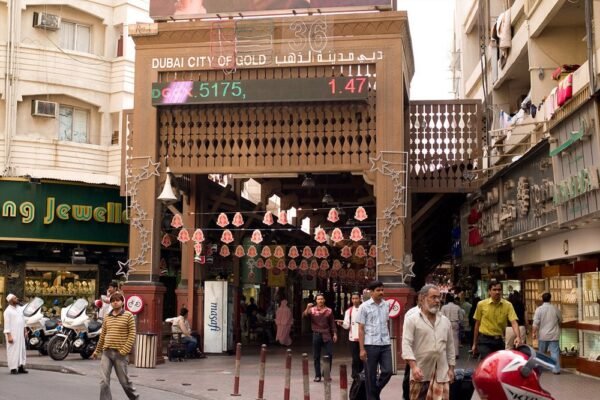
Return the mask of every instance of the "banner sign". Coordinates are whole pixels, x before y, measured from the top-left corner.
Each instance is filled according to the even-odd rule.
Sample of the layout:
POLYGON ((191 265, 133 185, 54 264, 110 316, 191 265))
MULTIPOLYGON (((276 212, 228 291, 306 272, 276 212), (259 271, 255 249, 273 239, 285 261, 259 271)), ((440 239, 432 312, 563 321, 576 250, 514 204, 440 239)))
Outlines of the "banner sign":
POLYGON ((204 288, 204 351, 207 353, 220 353, 227 350, 227 325, 226 321, 227 305, 227 281, 206 281, 204 288))
POLYGON ((33 183, 23 180, 0 180, 0 240, 50 241, 95 244, 127 245, 129 229, 125 200, 120 194, 118 188, 71 184, 67 183, 33 183))
POLYGON ((198 18, 218 15, 221 17, 245 15, 269 15, 296 12, 302 13, 313 12, 374 10, 372 9, 387 10, 392 9, 392 0, 150 0, 150 16, 155 20, 185 19, 198 18))

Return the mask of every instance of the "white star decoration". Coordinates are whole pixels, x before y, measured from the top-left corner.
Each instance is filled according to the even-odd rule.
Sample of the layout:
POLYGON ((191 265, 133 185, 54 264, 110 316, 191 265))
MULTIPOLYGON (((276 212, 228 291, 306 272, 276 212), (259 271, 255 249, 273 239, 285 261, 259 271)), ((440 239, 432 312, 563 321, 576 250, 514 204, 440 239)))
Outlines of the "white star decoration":
POLYGON ((160 174, 158 170, 160 165, 160 163, 155 163, 149 158, 148 157, 147 164, 147 165, 142 168, 142 173, 140 174, 140 178, 142 179, 146 179, 152 176, 160 176, 160 174))
POLYGON ((415 262, 412 261, 412 254, 405 254, 402 262, 395 271, 395 273, 399 274, 403 283, 406 283, 407 278, 411 277, 415 277, 413 269, 415 262))
POLYGON ((128 279, 130 273, 135 271, 135 270, 131 265, 131 260, 128 260, 125 262, 118 261, 119 267, 119 271, 115 274, 117 275, 121 275, 128 279))

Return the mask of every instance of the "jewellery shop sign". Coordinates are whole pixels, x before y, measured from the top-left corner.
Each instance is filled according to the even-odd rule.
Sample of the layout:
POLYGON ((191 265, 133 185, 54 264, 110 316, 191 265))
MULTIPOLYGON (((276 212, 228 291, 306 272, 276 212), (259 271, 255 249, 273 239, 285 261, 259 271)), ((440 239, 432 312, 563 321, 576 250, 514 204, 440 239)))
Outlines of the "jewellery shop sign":
POLYGON ((0 240, 51 241, 96 244, 126 245, 128 241, 128 221, 124 198, 120 196, 118 188, 56 183, 32 183, 28 181, 0 180, 0 240))

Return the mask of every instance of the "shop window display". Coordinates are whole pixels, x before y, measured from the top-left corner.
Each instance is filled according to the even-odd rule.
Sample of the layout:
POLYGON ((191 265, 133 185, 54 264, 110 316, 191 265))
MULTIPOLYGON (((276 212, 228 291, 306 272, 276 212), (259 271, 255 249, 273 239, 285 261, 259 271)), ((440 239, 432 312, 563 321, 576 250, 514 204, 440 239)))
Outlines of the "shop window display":
POLYGON ((552 296, 552 303, 556 305, 560 310, 563 318, 563 323, 573 321, 577 321, 578 317, 577 281, 575 276, 561 276, 559 277, 555 277, 549 278, 549 291, 552 296))
POLYGON ((596 332, 581 330, 581 335, 582 351, 581 356, 589 361, 592 361, 600 363, 600 332, 596 332))
POLYGON ((580 321, 587 323, 600 323, 600 273, 596 272, 586 273, 580 274, 581 302, 581 310, 580 321))
POLYGON ((521 282, 518 280, 504 280, 499 282, 502 284, 503 297, 504 299, 508 299, 509 297, 515 290, 521 292, 522 288, 521 287, 521 282))
POLYGON ((574 328, 562 328, 559 343, 561 356, 574 357, 578 356, 579 347, 579 343, 578 330, 574 328))
POLYGON ((526 318, 530 321, 532 321, 536 308, 542 304, 542 295, 546 290, 546 279, 533 279, 525 281, 525 288, 524 293, 526 312, 526 318))

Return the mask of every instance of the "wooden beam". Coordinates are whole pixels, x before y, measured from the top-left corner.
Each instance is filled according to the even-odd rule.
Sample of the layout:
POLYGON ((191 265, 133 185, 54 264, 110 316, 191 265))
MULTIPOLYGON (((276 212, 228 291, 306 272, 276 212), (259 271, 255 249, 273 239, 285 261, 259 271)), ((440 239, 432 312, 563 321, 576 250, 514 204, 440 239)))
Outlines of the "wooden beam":
POLYGON ((415 231, 423 222, 425 218, 426 213, 441 205, 441 201, 445 195, 441 193, 438 193, 428 200, 426 204, 417 211, 412 218, 412 230, 415 231))

